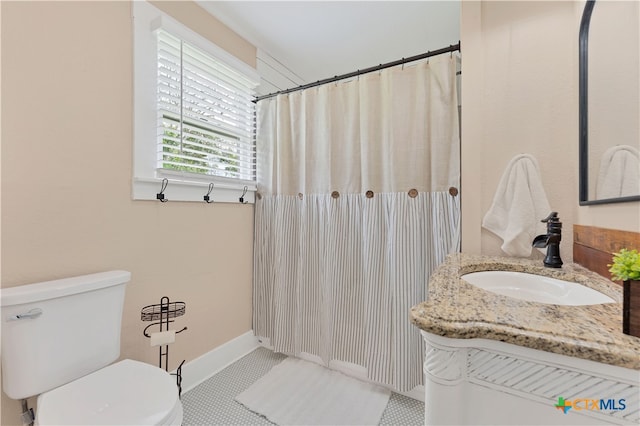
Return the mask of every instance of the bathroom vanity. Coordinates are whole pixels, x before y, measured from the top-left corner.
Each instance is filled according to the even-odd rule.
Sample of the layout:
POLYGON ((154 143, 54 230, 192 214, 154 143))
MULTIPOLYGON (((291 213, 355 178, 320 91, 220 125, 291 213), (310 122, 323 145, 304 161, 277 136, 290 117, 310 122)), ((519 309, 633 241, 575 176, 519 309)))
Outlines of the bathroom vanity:
POLYGON ((522 259, 478 256, 460 253, 449 256, 433 275, 429 283, 428 300, 411 308, 411 321, 419 328, 426 344, 424 369, 425 379, 425 424, 638 424, 640 420, 640 338, 622 334, 622 292, 620 286, 576 264, 568 264, 559 269, 544 268, 541 261, 522 259), (500 271, 523 272, 576 283, 604 295, 609 303, 587 304, 574 306, 535 302, 497 294, 470 284, 462 276, 477 271, 500 271))

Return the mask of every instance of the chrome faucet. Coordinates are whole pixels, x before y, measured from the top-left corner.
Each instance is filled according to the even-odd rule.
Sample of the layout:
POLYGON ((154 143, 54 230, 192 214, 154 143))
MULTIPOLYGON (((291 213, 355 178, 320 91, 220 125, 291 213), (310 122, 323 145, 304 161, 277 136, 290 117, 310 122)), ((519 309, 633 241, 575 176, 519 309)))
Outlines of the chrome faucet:
POLYGON ((559 219, 557 212, 551 212, 547 218, 541 220, 542 223, 547 223, 547 234, 537 235, 532 242, 532 246, 538 248, 547 248, 547 252, 543 262, 545 267, 560 268, 563 263, 561 258, 559 244, 560 246, 562 224, 559 219))

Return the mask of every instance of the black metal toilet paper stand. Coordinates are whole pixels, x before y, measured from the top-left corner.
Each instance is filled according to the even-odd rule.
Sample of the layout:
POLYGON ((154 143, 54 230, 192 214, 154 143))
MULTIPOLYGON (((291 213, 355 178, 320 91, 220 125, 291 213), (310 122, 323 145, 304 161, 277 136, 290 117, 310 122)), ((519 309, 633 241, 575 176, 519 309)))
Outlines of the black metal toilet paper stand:
MULTIPOLYGON (((146 306, 141 309, 141 321, 155 321, 143 329, 143 335, 148 338, 152 338, 147 329, 159 324, 159 332, 169 331, 169 324, 175 322, 173 319, 184 315, 186 310, 186 304, 183 302, 170 302, 168 297, 165 296, 161 298, 160 303, 146 306)), ((169 344, 159 346, 159 367, 165 369, 168 373, 169 369, 168 357, 169 355, 169 344)), ((176 376, 176 382, 179 392, 180 397, 181 391, 182 374, 181 370, 185 360, 183 360, 175 371, 177 372, 171 374, 176 376)), ((184 327, 175 333, 177 334, 188 329, 184 327)))

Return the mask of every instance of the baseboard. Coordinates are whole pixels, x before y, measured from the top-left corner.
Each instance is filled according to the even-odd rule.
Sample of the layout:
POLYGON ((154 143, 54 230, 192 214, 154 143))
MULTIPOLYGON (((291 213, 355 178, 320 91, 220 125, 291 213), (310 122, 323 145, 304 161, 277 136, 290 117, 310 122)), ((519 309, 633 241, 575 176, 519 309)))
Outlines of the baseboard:
POLYGON ((193 360, 185 363, 182 368, 182 392, 186 392, 192 389, 226 367, 259 347, 258 339, 254 335, 252 330, 231 340, 193 360))

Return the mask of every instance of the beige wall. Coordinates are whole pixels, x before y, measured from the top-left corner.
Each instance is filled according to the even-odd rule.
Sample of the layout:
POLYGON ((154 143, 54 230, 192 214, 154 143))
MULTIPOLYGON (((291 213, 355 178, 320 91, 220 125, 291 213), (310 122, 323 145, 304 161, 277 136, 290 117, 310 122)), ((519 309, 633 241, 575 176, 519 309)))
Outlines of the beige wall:
MULTIPOLYGON (((157 352, 141 334, 145 324, 139 320, 140 309, 164 296, 187 302, 187 313, 175 326, 189 326, 171 349, 172 368, 179 359, 192 359, 251 329, 251 249, 253 230, 253 208, 245 205, 138 202, 131 201, 132 99, 132 39, 128 2, 14 3, 3 1, 1 5, 2 72, 2 287, 9 287, 37 281, 116 268, 131 270, 134 277, 128 289, 124 316, 122 356, 155 363, 157 352)), ((464 2, 462 6, 463 86, 463 147, 462 151, 463 249, 468 252, 498 254, 501 240, 479 226, 506 164, 515 155, 527 151, 538 158, 552 208, 559 211, 566 230, 562 247, 565 260, 571 260, 571 224, 576 223, 639 231, 640 203, 585 207, 578 207, 577 136, 577 32, 581 4, 572 2, 464 2)), ((190 2, 161 2, 159 6, 246 62, 255 65, 255 49, 190 2)), ((2 424, 18 424, 19 404, 2 395, 2 424)))
POLYGON ((464 1, 461 9, 462 77, 462 189, 463 251, 475 253, 504 255, 500 248, 503 240, 481 228, 482 218, 490 206, 499 180, 510 159, 519 153, 530 153, 538 159, 546 192, 552 209, 558 211, 564 226, 561 254, 565 262, 572 259, 572 227, 574 223, 635 231, 640 231, 640 202, 580 208, 578 202, 578 80, 577 42, 582 3, 566 1, 549 2, 503 1, 464 1))
MULTIPOLYGON (((157 364, 157 348, 152 349, 141 331, 148 324, 139 320, 142 306, 159 302, 161 295, 186 302, 186 315, 176 321, 176 327, 189 326, 170 349, 170 368, 183 359, 191 360, 251 329, 251 302, 253 211, 252 205, 131 201, 132 155, 132 44, 131 5, 127 2, 2 2, 1 6, 2 72, 2 236, 2 287, 9 287, 40 281, 112 269, 131 270, 133 279, 128 287, 124 312, 121 356, 157 364)), ((191 2, 162 3, 162 8, 201 32, 222 47, 254 66, 256 49, 191 2)), ((19 403, 2 394, 2 425, 19 424, 19 403)))

